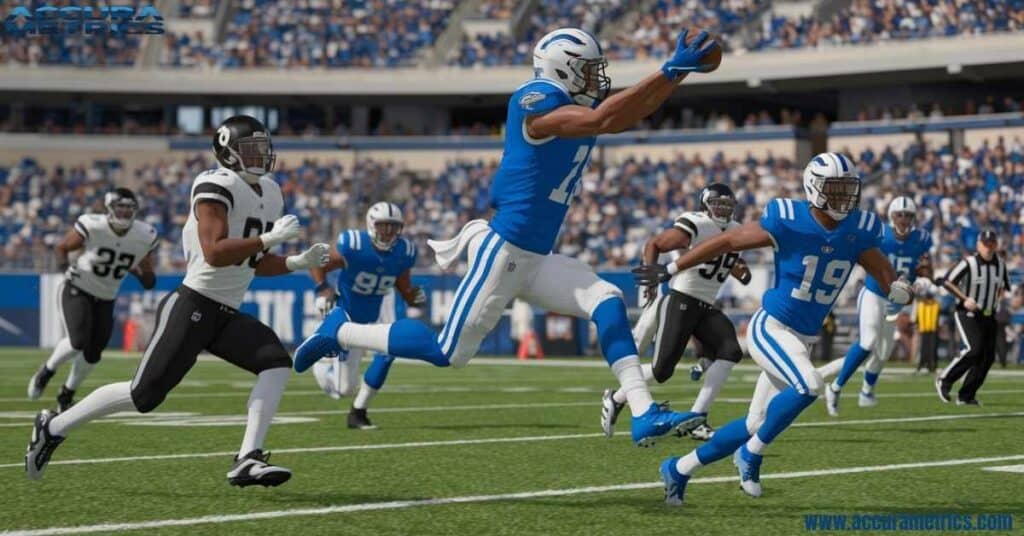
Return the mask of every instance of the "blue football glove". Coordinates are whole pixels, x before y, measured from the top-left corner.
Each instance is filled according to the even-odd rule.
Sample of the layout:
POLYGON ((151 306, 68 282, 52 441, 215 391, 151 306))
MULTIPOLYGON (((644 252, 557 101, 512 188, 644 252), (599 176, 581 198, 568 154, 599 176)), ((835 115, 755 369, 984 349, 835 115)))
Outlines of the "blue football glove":
POLYGON ((661 69, 667 79, 674 81, 687 72, 704 72, 711 66, 701 66, 701 60, 717 45, 714 40, 710 40, 707 32, 703 31, 687 46, 686 41, 688 30, 683 30, 678 37, 676 47, 672 55, 663 65, 661 69))

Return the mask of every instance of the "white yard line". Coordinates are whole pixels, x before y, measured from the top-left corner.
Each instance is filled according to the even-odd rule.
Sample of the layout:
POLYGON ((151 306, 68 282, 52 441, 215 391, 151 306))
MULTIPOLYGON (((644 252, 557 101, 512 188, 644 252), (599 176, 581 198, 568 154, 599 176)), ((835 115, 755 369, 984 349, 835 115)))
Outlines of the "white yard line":
MULTIPOLYGON (((476 495, 429 499, 390 501, 260 512, 132 522, 21 530, 0 533, 9 536, 51 536, 105 532, 115 532, 228 523, 261 520, 387 510, 395 510, 420 507, 524 500, 658 488, 663 485, 659 482, 642 482, 626 484, 555 489, 488 495, 476 495)), ((776 473, 761 475, 764 479, 777 480, 938 467, 944 467, 1021 460, 1024 455, 956 459, 922 462, 776 473)), ((694 478, 691 484, 705 484, 734 482, 739 478, 735 476, 694 478)), ((652 504, 659 499, 652 496, 652 504)))
MULTIPOLYGON (((316 447, 305 447, 281 449, 270 449, 276 453, 316 453, 435 447, 511 443, 521 443, 580 439, 604 438, 604 433, 584 433, 537 436, 507 437, 410 442, 316 447)), ((1024 411, 1003 413, 939 415, 930 416, 855 420, 836 420, 795 423, 792 427, 824 427, 867 424, 908 423, 985 418, 1023 417, 1024 411)), ((208 458, 236 455, 236 450, 215 452, 151 455, 99 458, 56 460, 50 463, 51 466, 62 465, 100 464, 143 461, 208 458)), ((23 463, 0 464, 0 468, 24 468, 23 463)), ((628 435, 628 432, 620 432, 615 435, 628 435)))

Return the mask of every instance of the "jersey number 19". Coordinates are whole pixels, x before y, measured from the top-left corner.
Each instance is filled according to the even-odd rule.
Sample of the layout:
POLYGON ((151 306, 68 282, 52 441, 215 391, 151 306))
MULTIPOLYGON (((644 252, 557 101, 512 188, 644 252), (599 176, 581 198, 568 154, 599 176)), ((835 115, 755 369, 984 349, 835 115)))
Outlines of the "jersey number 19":
POLYGON ((589 160, 592 145, 583 145, 578 148, 573 160, 573 166, 567 175, 563 179, 558 187, 552 190, 548 199, 560 204, 568 205, 571 199, 576 192, 583 169, 589 160))
POLYGON ((807 302, 813 301, 823 305, 833 305, 852 267, 850 261, 835 259, 827 263, 819 281, 818 274, 818 267, 820 260, 819 256, 809 255, 803 258, 804 273, 800 287, 791 290, 791 296, 796 299, 807 302))

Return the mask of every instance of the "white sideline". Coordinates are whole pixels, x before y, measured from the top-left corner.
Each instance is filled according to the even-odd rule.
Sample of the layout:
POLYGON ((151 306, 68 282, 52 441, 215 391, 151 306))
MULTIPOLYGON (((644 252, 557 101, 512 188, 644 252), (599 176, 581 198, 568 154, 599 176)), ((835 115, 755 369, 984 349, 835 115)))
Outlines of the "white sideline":
MULTIPOLYGON (((603 433, 585 433, 552 435, 428 441, 400 443, 388 443, 315 447, 304 447, 281 449, 270 449, 276 453, 301 453, 354 451, 451 446, 532 442, 600 438, 605 437, 603 433)), ((1004 413, 940 415, 913 417, 854 420, 834 420, 793 423, 792 427, 822 427, 867 424, 905 423, 985 418, 1019 417, 1024 416, 1024 411, 1004 413)), ((48 465, 74 465, 181 459, 189 459, 234 456, 237 451, 132 456, 103 458, 59 460, 53 461, 48 465)), ((0 464, 0 469, 9 468, 24 468, 24 463, 0 464)), ((615 435, 627 435, 627 432, 619 432, 615 435)))
MULTIPOLYGON (((9 536, 50 536, 104 532, 113 532, 225 523, 283 518, 411 508, 416 507, 518 500, 657 488, 662 486, 662 482, 643 482, 626 484, 556 489, 489 495, 476 495, 417 500, 391 501, 248 513, 146 521, 20 530, 0 533, 9 536)), ((775 473, 762 475, 764 479, 775 480, 936 467, 941 467, 1020 460, 1024 458, 1024 454, 1007 456, 957 459, 935 461, 775 473)), ((691 484, 705 484, 731 482, 738 480, 737 476, 694 478, 691 484)))

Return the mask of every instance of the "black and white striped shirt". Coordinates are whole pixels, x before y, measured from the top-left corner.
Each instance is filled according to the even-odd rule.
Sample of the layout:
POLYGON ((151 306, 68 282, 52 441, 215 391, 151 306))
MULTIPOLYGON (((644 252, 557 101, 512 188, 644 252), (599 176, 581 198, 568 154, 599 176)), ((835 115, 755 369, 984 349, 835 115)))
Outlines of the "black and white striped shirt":
MULTIPOLYGON (((995 312, 1004 291, 1010 290, 1007 265, 996 253, 988 262, 979 254, 975 254, 963 259, 951 269, 945 278, 959 287, 964 295, 975 300, 983 314, 989 315, 995 312)), ((958 303, 958 309, 964 309, 963 303, 958 303)))

